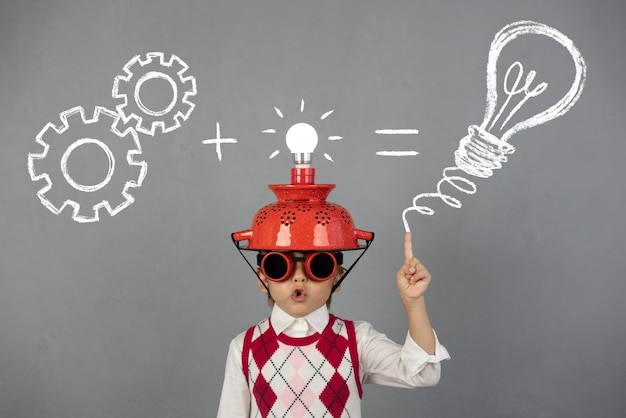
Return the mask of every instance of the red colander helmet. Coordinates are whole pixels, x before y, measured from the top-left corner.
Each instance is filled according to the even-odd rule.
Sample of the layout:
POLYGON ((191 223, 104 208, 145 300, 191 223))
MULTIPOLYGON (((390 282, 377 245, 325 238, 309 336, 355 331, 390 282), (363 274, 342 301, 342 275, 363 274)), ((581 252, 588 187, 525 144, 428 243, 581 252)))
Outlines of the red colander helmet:
POLYGON ((292 168, 292 184, 277 184, 268 186, 276 195, 277 201, 267 205, 258 210, 249 229, 232 233, 232 239, 244 259, 256 274, 258 279, 269 292, 269 288, 260 278, 257 271, 243 254, 242 250, 265 251, 303 251, 337 252, 348 250, 363 250, 356 259, 333 286, 331 293, 337 289, 371 244, 374 238, 373 232, 356 229, 350 213, 340 205, 325 200, 335 186, 334 184, 314 184, 314 168, 292 168), (247 242, 246 246, 241 244, 247 242))
POLYGON ((267 186, 276 194, 278 200, 259 209, 253 219, 250 229, 233 233, 232 237, 239 248, 250 250, 305 251, 329 251, 352 250, 364 248, 373 240, 373 232, 356 229, 351 215, 344 207, 327 201, 326 198, 335 186, 334 184, 312 184, 315 169, 292 169, 292 184, 275 184, 267 186), (247 241, 247 245, 240 245, 242 241, 247 241), (359 242, 364 241, 364 245, 359 242))

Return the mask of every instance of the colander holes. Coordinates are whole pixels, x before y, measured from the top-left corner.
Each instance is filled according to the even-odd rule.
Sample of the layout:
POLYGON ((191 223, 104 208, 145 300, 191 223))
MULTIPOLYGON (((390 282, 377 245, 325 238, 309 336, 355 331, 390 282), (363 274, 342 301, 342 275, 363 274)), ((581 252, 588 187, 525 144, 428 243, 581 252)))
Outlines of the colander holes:
POLYGON ((281 204, 276 204, 271 207, 271 210, 274 212, 279 212, 285 210, 286 206, 287 205, 281 204))
POLYGON ((261 210, 257 215, 256 220, 256 224, 259 225, 263 224, 267 217, 267 211, 263 210, 261 210))
POLYGON ((316 212, 315 220, 316 219, 318 224, 325 226, 330 222, 330 217, 328 216, 328 212, 324 211, 317 211, 319 212, 316 212))
POLYGON ((295 215, 297 214, 294 212, 288 211, 284 211, 282 216, 281 217, 281 224, 285 225, 289 225, 294 223, 296 218, 295 215))

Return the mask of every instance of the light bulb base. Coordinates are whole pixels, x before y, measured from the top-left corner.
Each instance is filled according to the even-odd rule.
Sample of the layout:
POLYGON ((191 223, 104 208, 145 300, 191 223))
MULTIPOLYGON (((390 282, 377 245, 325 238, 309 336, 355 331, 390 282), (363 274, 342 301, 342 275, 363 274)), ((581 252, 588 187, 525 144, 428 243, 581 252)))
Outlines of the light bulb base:
POLYGON ((507 162, 507 155, 511 154, 516 150, 513 146, 507 142, 497 137, 478 125, 471 125, 468 129, 468 135, 461 139, 459 147, 455 153, 455 162, 458 168, 470 175, 483 178, 488 178, 493 174, 493 170, 501 168, 503 163, 507 162))
POLYGON ((303 165, 308 166, 312 163, 313 153, 311 152, 294 152, 293 154, 292 152, 293 161, 296 166, 300 166, 303 165))

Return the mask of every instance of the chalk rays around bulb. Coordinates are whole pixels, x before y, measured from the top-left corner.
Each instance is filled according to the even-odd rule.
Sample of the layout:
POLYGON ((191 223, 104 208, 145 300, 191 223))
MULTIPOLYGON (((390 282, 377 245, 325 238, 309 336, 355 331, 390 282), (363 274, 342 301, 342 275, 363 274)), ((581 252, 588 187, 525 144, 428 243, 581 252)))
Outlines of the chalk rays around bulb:
MULTIPOLYGON (((293 128, 305 128, 295 130, 301 132, 308 132, 307 137, 311 138, 314 136, 312 132, 314 132, 317 137, 317 133, 315 127, 312 123, 306 123, 301 121, 291 125, 288 129, 284 130, 288 133, 293 128)), ((319 121, 323 121, 333 114, 335 110, 328 110, 319 117, 319 121)), ((281 119, 285 119, 286 117, 284 112, 277 107, 273 107, 277 116, 281 119)), ((327 141, 338 141, 343 139, 343 137, 338 135, 331 135, 327 137, 327 141)), ((275 128, 269 128, 262 131, 265 134, 277 134, 278 130, 275 128)), ((294 141, 287 141, 287 145, 291 153, 295 154, 292 149, 293 146, 299 147, 294 141)), ((276 149, 269 155, 269 159, 273 159, 281 153, 280 149, 276 149)), ((302 99, 300 104, 299 113, 301 115, 305 113, 305 101, 302 99)), ((329 161, 334 162, 332 156, 328 153, 323 153, 324 158, 329 161)), ((296 119, 302 119, 302 116, 297 116, 296 119)), ((317 141, 315 145, 317 146, 317 141)))

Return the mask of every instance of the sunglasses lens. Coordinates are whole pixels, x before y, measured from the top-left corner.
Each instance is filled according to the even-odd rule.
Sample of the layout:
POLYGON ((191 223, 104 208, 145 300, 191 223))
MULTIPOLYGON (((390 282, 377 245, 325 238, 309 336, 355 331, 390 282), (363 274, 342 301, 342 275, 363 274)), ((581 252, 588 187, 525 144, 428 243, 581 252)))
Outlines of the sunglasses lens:
POLYGON ((269 279, 275 281, 281 281, 287 278, 289 274, 289 263, 285 255, 281 253, 269 253, 264 256, 262 260, 261 267, 263 274, 269 279))
POLYGON ((323 252, 325 253, 316 253, 312 255, 308 263, 308 267, 313 278, 317 280, 327 280, 331 278, 336 272, 337 264, 335 257, 330 253, 323 252))

